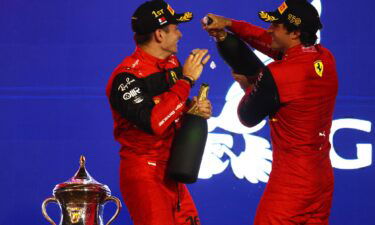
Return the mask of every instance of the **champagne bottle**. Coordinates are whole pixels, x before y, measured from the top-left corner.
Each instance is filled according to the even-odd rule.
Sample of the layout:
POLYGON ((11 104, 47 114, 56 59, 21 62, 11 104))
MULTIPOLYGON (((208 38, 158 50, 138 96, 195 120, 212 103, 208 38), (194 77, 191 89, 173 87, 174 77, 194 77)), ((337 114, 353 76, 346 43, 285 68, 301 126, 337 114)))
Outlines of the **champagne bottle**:
POLYGON ((260 60, 244 41, 239 38, 233 34, 225 31, 221 31, 226 33, 226 35, 221 35, 221 39, 216 37, 216 44, 220 55, 227 64, 232 68, 233 72, 247 76, 257 76, 260 69, 264 67, 264 64, 260 60))
MULTIPOLYGON (((265 66, 244 41, 238 37, 231 33, 224 30, 216 30, 215 33, 216 33, 215 37, 216 45, 220 55, 227 64, 232 68, 233 72, 247 76, 258 76, 257 72, 265 66)), ((206 25, 210 25, 213 21, 211 18, 206 16, 203 20, 206 25)))
MULTIPOLYGON (((202 159, 207 138, 208 130, 207 120, 203 118, 195 103, 185 115, 183 119, 181 128, 177 132, 172 145, 171 154, 168 164, 168 173, 169 177, 176 181, 183 183, 193 183, 197 180, 202 159)), ((209 85, 205 84, 202 84, 197 98, 201 101, 207 99, 209 85)))

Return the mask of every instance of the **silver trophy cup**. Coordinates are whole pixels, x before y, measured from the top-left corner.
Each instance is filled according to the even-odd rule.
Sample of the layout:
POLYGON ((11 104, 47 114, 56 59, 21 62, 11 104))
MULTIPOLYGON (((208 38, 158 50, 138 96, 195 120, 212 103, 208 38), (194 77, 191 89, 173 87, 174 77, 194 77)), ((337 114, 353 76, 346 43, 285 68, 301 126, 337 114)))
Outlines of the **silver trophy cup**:
POLYGON ((111 192, 107 185, 103 185, 92 178, 87 171, 85 167, 85 157, 81 155, 80 162, 80 168, 72 178, 66 182, 56 185, 53 191, 53 197, 46 198, 42 205, 42 212, 44 216, 51 224, 56 225, 56 223, 47 215, 46 208, 47 204, 51 202, 58 204, 61 210, 61 217, 59 225, 104 225, 103 220, 103 210, 104 206, 108 201, 112 201, 116 203, 117 209, 113 217, 105 224, 107 225, 111 224, 118 215, 122 207, 119 199, 111 195, 111 192))

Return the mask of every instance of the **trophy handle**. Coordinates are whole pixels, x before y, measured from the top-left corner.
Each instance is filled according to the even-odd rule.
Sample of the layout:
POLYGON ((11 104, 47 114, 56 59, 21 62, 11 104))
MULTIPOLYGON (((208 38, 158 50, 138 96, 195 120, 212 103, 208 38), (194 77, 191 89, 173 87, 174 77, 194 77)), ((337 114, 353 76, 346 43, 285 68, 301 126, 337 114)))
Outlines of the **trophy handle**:
POLYGON ((42 204, 42 211, 43 215, 46 219, 48 221, 53 225, 56 225, 56 223, 51 219, 47 213, 46 209, 46 205, 50 203, 51 202, 56 202, 54 203, 58 204, 57 199, 55 197, 51 197, 46 199, 45 199, 42 204))
POLYGON ((117 209, 115 213, 111 219, 110 219, 106 225, 110 225, 113 221, 114 220, 116 219, 122 207, 121 202, 117 197, 112 196, 108 196, 108 198, 107 196, 104 202, 111 201, 115 202, 117 207, 117 209))

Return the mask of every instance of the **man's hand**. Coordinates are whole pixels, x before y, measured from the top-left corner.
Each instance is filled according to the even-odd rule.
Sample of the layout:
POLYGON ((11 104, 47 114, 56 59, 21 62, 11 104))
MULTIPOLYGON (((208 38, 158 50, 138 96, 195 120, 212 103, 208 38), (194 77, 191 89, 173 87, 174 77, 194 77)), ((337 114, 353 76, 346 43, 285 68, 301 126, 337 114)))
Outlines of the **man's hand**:
POLYGON ((248 79, 245 75, 239 74, 232 72, 232 76, 234 79, 234 80, 238 82, 241 87, 244 91, 249 87, 254 85, 254 83, 250 83, 248 79))
POLYGON ((206 23, 205 19, 201 19, 203 20, 201 21, 204 29, 208 31, 211 30, 222 30, 232 25, 232 23, 231 19, 227 18, 217 15, 209 13, 205 16, 208 17, 212 20, 212 23, 208 24, 206 23))
POLYGON ((210 58, 210 55, 207 55, 208 51, 207 49, 194 49, 190 54, 185 63, 183 67, 183 75, 193 80, 194 81, 198 80, 203 70, 204 65, 207 63, 210 58))
POLYGON ((191 105, 193 106, 196 105, 197 109, 197 110, 202 117, 206 119, 209 119, 212 115, 212 106, 209 100, 208 99, 200 101, 198 101, 197 97, 194 97, 191 105))
POLYGON ((227 32, 223 29, 221 30, 209 29, 211 30, 207 30, 207 31, 210 36, 214 37, 217 42, 219 42, 224 41, 227 36, 227 32))

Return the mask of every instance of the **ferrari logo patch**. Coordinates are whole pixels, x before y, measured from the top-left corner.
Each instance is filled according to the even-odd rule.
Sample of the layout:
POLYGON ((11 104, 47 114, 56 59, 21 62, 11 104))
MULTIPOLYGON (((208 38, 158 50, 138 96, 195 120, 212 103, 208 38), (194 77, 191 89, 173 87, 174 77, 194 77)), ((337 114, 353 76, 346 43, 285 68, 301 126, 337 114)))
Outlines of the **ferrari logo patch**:
POLYGON ((278 10, 280 14, 283 14, 288 7, 286 3, 285 2, 283 3, 282 4, 278 9, 278 10))
POLYGON ((324 66, 321 60, 318 60, 314 62, 314 64, 315 72, 316 72, 318 76, 322 77, 323 75, 324 66))

